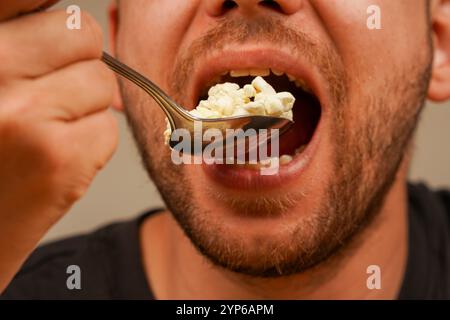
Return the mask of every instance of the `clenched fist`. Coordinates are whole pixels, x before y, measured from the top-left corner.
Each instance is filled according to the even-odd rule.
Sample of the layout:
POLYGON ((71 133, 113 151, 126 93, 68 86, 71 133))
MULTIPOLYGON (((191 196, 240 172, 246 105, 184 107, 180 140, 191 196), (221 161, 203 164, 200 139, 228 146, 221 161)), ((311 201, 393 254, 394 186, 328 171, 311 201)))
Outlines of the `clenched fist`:
POLYGON ((56 1, 21 0, 4 2, 0 6, 0 95, 0 293, 6 287, 23 262, 46 232, 85 192, 96 174, 108 162, 116 147, 118 134, 115 119, 108 109, 117 88, 114 75, 99 59, 102 53, 102 31, 91 16, 82 14, 82 30, 70 30, 66 28, 67 14, 63 11, 42 12, 23 15, 24 11, 30 11, 56 1))

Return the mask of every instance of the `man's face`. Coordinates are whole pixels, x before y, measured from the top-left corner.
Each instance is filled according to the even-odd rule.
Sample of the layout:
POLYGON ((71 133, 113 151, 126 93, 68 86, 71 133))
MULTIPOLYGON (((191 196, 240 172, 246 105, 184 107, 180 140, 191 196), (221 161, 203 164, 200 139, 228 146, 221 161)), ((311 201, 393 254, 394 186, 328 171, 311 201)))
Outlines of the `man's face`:
POLYGON ((144 159, 144 163, 174 216, 197 248, 213 262, 231 270, 257 276, 285 275, 302 271, 319 263, 341 248, 378 210, 393 181, 408 145, 426 94, 430 73, 432 51, 425 0, 370 1, 286 0, 273 2, 250 0, 233 1, 201 0, 159 1, 135 0, 121 2, 117 45, 118 57, 147 76, 189 110, 197 105, 202 91, 218 81, 231 80, 242 84, 250 78, 230 78, 229 71, 248 74, 248 70, 271 69, 303 80, 312 89, 312 96, 288 80, 286 75, 267 77, 278 91, 290 91, 298 98, 293 110, 296 123, 291 132, 281 138, 281 154, 291 154, 294 158, 290 163, 281 167, 278 176, 261 176, 260 171, 243 166, 219 165, 174 165, 171 160, 170 151, 163 141, 164 114, 146 93, 124 80, 121 85, 126 112, 144 159), (374 4, 381 9, 381 30, 367 28, 368 7, 374 4))

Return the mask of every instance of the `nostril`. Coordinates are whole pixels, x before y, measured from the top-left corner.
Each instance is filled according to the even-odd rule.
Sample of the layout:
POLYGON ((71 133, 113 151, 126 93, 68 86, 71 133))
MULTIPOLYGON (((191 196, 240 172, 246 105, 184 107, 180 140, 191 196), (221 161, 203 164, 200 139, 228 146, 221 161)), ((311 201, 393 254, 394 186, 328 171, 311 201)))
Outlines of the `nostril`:
POLYGON ((236 2, 232 0, 225 0, 222 5, 222 9, 223 13, 224 13, 233 9, 237 7, 238 6, 236 2))
POLYGON ((281 6, 277 1, 273 0, 263 0, 261 1, 260 1, 259 5, 263 6, 268 8, 279 12, 283 12, 283 10, 281 6))

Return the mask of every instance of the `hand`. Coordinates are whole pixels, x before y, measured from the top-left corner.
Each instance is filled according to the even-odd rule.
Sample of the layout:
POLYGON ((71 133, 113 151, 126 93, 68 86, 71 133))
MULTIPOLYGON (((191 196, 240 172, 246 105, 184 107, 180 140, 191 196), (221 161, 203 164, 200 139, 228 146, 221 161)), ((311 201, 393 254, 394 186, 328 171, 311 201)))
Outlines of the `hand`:
POLYGON ((38 242, 53 224, 57 222, 86 191, 96 174, 109 160, 117 146, 118 132, 116 122, 108 108, 118 87, 114 75, 100 60, 103 42, 101 29, 90 15, 82 14, 82 30, 67 30, 66 25, 67 14, 63 11, 43 12, 17 16, 21 12, 32 10, 50 1, 22 0, 0 5, 0 15, 4 20, 0 25, 0 245, 0 292, 4 289, 38 242))

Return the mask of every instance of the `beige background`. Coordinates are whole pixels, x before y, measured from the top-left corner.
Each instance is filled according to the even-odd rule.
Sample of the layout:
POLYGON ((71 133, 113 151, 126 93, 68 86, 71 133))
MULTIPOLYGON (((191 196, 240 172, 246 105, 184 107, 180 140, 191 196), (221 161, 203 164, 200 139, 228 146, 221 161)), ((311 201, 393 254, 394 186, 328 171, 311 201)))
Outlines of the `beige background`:
MULTIPOLYGON (((119 149, 110 163, 96 178, 87 195, 79 202, 73 208, 57 225, 52 228, 44 240, 45 241, 89 230, 111 221, 134 216, 146 208, 161 206, 162 202, 154 186, 148 178, 146 173, 142 168, 139 156, 122 115, 117 115, 119 120, 121 133, 119 149)), ((415 155, 410 175, 412 180, 422 180, 434 187, 450 187, 450 150, 449 146, 450 132, 450 102, 445 105, 437 105, 429 104, 426 109, 417 135, 415 155)), ((95 16, 107 32, 106 8, 110 0, 72 0, 61 2, 58 7, 65 8, 71 4, 78 4, 82 8, 95 16)))

